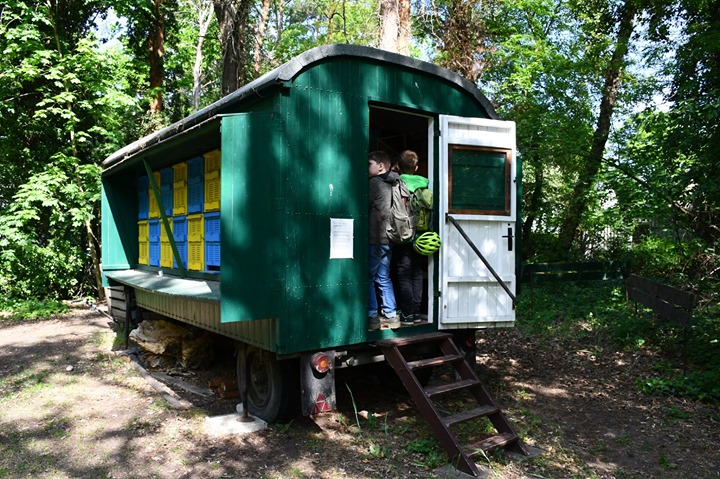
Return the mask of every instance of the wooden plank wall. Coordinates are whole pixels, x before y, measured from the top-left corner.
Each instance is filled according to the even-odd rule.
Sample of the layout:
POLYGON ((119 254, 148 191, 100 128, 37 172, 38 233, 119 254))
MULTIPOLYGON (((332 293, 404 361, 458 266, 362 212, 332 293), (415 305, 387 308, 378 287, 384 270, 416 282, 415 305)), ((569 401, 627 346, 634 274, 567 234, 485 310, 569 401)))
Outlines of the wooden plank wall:
POLYGON ((114 286, 106 289, 106 296, 108 299, 108 314, 113 317, 115 321, 122 322, 124 323, 126 311, 124 287, 122 286, 114 286))

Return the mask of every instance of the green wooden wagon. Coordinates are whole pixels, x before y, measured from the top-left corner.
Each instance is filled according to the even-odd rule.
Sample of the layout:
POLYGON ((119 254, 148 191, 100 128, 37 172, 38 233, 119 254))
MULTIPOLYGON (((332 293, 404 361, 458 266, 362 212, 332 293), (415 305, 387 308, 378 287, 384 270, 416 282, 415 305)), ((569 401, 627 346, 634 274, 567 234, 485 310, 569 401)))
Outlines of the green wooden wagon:
POLYGON ((131 144, 111 155, 102 163, 102 266, 107 286, 123 286, 139 307, 232 338, 238 343, 238 374, 241 385, 251 372, 247 393, 250 411, 272 421, 296 398, 292 384, 300 378, 305 413, 317 411, 319 397, 332 407, 334 399, 333 368, 382 360, 377 341, 447 330, 473 336, 476 329, 513 326, 516 281, 514 237, 518 212, 519 167, 516 159, 514 122, 499 121, 489 101, 474 85, 453 72, 422 61, 374 49, 347 45, 333 45, 314 48, 187 118, 131 144), (426 322, 394 330, 367 330, 367 157, 369 151, 380 149, 394 155, 408 148, 419 153, 421 173, 429 178, 435 197, 433 226, 444 242, 440 252, 429 258, 426 279, 426 322), (323 358, 330 358, 330 374, 310 370, 323 358))

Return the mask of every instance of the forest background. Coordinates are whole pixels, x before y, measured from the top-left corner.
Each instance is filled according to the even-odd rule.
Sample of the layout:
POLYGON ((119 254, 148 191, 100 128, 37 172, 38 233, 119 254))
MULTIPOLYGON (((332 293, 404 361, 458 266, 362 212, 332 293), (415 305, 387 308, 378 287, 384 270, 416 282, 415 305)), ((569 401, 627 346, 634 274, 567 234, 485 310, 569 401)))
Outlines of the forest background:
POLYGON ((432 62, 460 73, 474 83, 490 98, 501 117, 517 123, 518 150, 523 162, 523 258, 525 262, 616 260, 630 261, 634 272, 697 293, 705 346, 717 351, 720 326, 717 301, 720 227, 720 0, 75 0, 5 1, 0 13, 0 310, 52 311, 62 299, 103 297, 99 286, 100 162, 115 150, 196 111, 308 49, 321 44, 348 43, 378 47, 432 62))

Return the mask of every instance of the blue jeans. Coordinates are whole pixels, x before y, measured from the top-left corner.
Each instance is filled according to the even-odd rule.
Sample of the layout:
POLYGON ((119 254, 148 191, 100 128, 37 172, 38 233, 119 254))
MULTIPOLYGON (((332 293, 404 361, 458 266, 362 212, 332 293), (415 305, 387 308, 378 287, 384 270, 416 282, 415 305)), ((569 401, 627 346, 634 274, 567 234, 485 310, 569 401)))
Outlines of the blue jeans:
POLYGON ((374 317, 378 315, 378 306, 376 292, 376 286, 379 292, 382 313, 388 318, 394 318, 396 315, 396 302, 392 282, 390 276, 390 267, 392 252, 391 245, 378 245, 369 244, 368 264, 369 300, 368 313, 368 317, 374 317))

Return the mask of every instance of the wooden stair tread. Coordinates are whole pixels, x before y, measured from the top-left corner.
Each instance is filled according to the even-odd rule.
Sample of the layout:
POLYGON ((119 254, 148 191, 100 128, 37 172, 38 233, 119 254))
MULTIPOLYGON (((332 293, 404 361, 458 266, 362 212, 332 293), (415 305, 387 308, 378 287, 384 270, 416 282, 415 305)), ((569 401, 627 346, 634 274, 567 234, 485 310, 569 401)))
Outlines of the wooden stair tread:
POLYGON ((476 418, 490 415, 499 411, 500 410, 497 406, 489 405, 485 405, 442 418, 442 420, 447 427, 476 418))
POLYGON ((492 436, 472 444, 466 445, 463 449, 466 454, 472 454, 478 450, 482 450, 486 452, 509 444, 519 439, 517 435, 510 433, 503 433, 498 435, 492 436))
POLYGON ((434 333, 429 333, 405 337, 381 340, 376 343, 379 347, 400 347, 415 344, 442 340, 453 337, 450 333, 446 333, 432 332, 434 333))
POLYGON ((451 363, 459 361, 464 360, 463 356, 454 354, 452 355, 448 355, 429 358, 413 361, 407 362, 408 368, 412 370, 430 367, 440 366, 451 363))
POLYGON ((383 353, 386 359, 396 372, 430 426, 435 436, 458 470, 475 477, 480 476, 480 472, 470 456, 481 450, 486 451, 501 447, 523 454, 528 454, 519 438, 498 406, 494 404, 464 356, 454 343, 450 333, 429 333, 415 336, 382 340, 376 343, 383 353), (464 449, 449 426, 488 416, 497 434, 468 446, 464 449), (443 417, 438 405, 431 400, 432 396, 464 390, 468 391, 474 400, 475 408, 443 417), (419 383, 413 370, 451 364, 460 380, 424 388, 419 383), (435 357, 412 360, 407 359, 421 357, 434 347, 440 350, 435 357))
POLYGON ((436 386, 425 388, 425 391, 428 397, 430 397, 441 394, 457 391, 482 384, 478 381, 473 379, 465 379, 457 382, 443 384, 436 386))

